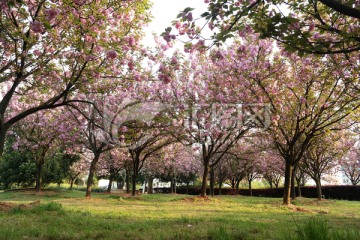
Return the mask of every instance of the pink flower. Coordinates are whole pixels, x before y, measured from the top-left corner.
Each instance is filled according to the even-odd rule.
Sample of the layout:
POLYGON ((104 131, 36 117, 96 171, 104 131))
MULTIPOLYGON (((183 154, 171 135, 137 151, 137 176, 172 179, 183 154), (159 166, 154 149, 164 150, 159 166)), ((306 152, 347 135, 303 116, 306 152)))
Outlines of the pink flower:
POLYGON ((42 52, 39 50, 35 50, 34 53, 34 55, 38 57, 41 56, 42 52))
POLYGON ((314 35, 314 39, 317 40, 321 38, 321 36, 317 31, 314 35))
POLYGON ((131 62, 127 62, 129 63, 127 64, 130 71, 131 69, 131 72, 134 68, 134 66, 133 62, 129 61, 131 62))
POLYGON ((312 22, 309 26, 309 32, 313 31, 315 27, 315 23, 312 22))
POLYGON ((58 9, 48 9, 44 11, 46 15, 46 20, 49 21, 50 21, 56 18, 60 12, 60 10, 58 9))
POLYGON ((173 56, 171 60, 171 64, 174 65, 178 63, 178 60, 176 56, 173 56))
POLYGON ((187 16, 188 21, 192 21, 193 19, 192 13, 190 11, 187 16))
POLYGON ((121 126, 120 131, 124 133, 128 131, 127 127, 125 126, 121 126))
POLYGON ((130 36, 128 40, 129 45, 131 46, 135 46, 136 45, 136 41, 134 37, 132 36, 130 36))
POLYGON ((82 5, 87 1, 85 0, 74 0, 74 3, 77 5, 82 5))
POLYGON ((177 21, 179 22, 176 22, 175 27, 177 29, 179 29, 181 26, 181 22, 177 21))
POLYGON ((43 24, 41 22, 37 21, 36 21, 32 23, 31 26, 31 30, 35 33, 40 33, 44 32, 45 29, 43 24))
POLYGON ((106 54, 107 58, 113 60, 111 59, 116 59, 118 55, 116 51, 112 50, 108 51, 106 54))

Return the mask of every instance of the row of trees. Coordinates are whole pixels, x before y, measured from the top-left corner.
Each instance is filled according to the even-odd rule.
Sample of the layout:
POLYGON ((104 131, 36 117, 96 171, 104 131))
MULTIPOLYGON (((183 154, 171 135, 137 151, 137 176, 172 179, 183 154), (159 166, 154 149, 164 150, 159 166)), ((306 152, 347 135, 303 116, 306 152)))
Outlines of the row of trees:
MULTIPOLYGON (((187 55, 176 52, 170 56, 166 51, 172 44, 173 36, 168 28, 164 36, 167 43, 158 42, 158 47, 152 51, 139 45, 142 27, 149 21, 149 2, 137 0, 116 2, 83 0, 70 2, 54 1, 34 1, 7 2, 1 3, 1 58, 0 79, 1 89, 0 116, 0 156, 2 156, 6 138, 15 137, 14 149, 26 149, 31 152, 37 166, 36 189, 40 190, 41 171, 46 161, 60 145, 64 154, 84 154, 89 161, 86 197, 90 197, 94 177, 102 160, 107 158, 109 162, 123 159, 124 167, 132 178, 133 195, 135 195, 136 178, 142 169, 154 169, 160 158, 171 162, 175 157, 182 160, 189 170, 200 163, 202 174, 201 196, 205 196, 208 173, 213 180, 215 169, 230 159, 235 159, 234 165, 240 165, 244 158, 252 163, 245 169, 258 169, 268 165, 284 172, 284 204, 290 204, 291 185, 295 183, 296 168, 303 168, 319 183, 319 173, 310 173, 310 168, 325 169, 313 164, 318 160, 339 158, 334 149, 336 144, 322 144, 326 142, 337 142, 343 150, 343 141, 331 135, 345 129, 348 133, 355 129, 360 104, 359 93, 359 53, 353 49, 358 42, 352 34, 358 27, 354 22, 353 16, 333 17, 333 12, 324 11, 314 24, 316 28, 323 28, 322 20, 330 18, 330 22, 345 21, 344 25, 331 27, 341 38, 340 43, 320 31, 306 36, 313 44, 309 47, 322 50, 331 48, 328 43, 316 44, 322 39, 335 41, 334 48, 349 47, 347 53, 321 56, 295 54, 267 39, 260 39, 258 25, 234 28, 243 15, 239 4, 231 1, 210 1, 211 14, 204 16, 213 23, 225 22, 219 25, 224 40, 235 30, 238 36, 233 44, 226 48, 217 47, 207 52, 203 41, 186 45, 187 55), (280 159, 280 164, 270 164, 271 158, 280 159), (181 148, 179 144, 192 147, 192 152, 181 148), (234 18, 229 16, 240 10, 234 18), (345 34, 351 26, 350 35, 345 34), (325 152, 328 156, 319 156, 325 152)), ((181 35, 185 33, 192 39, 199 38, 190 10, 186 9, 180 15, 176 27, 181 35)), ((295 13, 290 23, 283 24, 291 33, 281 33, 301 45, 300 33, 306 26, 294 19, 303 15, 295 13)), ((286 21, 277 13, 265 12, 279 17, 270 21, 277 25, 286 21)), ((252 170, 253 174, 246 174, 249 184, 256 178, 259 171, 252 170)), ((340 159, 348 163, 354 154, 340 159)), ((269 172, 268 179, 279 179, 269 172)), ((115 173, 119 167, 114 165, 110 170, 115 173)), ((247 15, 252 17, 251 4, 247 15)), ((255 1, 256 6, 266 7, 255 1)), ((235 186, 239 179, 234 178, 235 186)), ((356 140, 356 136, 347 137, 356 140)))
MULTIPOLYGON (((66 179, 70 185, 71 190, 75 180, 82 184, 82 179, 86 178, 89 168, 89 159, 84 155, 67 154, 59 145, 56 149, 51 149, 52 153, 43 159, 43 163, 40 168, 36 157, 37 151, 32 151, 26 148, 13 152, 14 143, 10 143, 5 149, 3 161, 0 165, 0 181, 6 189, 14 185, 26 187, 31 186, 35 181, 39 191, 40 186, 52 183, 62 184, 66 179)), ((283 178, 283 163, 280 156, 268 150, 259 149, 255 151, 250 145, 244 150, 245 141, 237 146, 237 151, 227 153, 215 167, 210 168, 210 195, 214 194, 215 185, 217 182, 220 195, 224 183, 228 184, 237 191, 241 182, 248 185, 251 194, 253 180, 263 178, 271 188, 282 186, 283 178)), ((294 170, 294 175, 300 196, 301 192, 300 186, 304 186, 310 177, 315 182, 318 188, 318 198, 321 199, 321 180, 337 181, 328 177, 341 171, 354 186, 360 182, 359 166, 357 161, 359 152, 351 142, 333 149, 329 147, 330 141, 324 145, 314 145, 294 170)), ((193 185, 201 175, 201 164, 198 157, 194 154, 192 149, 186 148, 179 144, 174 144, 167 147, 163 154, 146 162, 144 168, 139 172, 135 172, 137 182, 147 182, 148 193, 153 193, 153 182, 154 178, 167 182, 171 182, 171 191, 176 193, 176 184, 187 185, 193 185)), ((122 188, 124 181, 128 194, 131 190, 130 180, 133 176, 132 159, 123 149, 113 149, 104 153, 99 162, 96 174, 97 178, 109 178, 107 192, 111 192, 111 188, 115 180, 122 188)))

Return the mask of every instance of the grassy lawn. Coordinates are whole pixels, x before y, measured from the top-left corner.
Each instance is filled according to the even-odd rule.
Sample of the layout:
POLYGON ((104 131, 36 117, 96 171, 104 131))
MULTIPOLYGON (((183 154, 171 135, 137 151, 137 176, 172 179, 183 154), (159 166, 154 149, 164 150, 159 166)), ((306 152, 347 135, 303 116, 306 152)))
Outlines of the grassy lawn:
POLYGON ((84 199, 84 192, 61 190, 49 190, 38 194, 31 191, 24 191, 0 192, 0 202, 10 204, 27 204, 40 200, 40 205, 28 207, 14 207, 0 210, 0 239, 154 239, 290 239, 296 237, 297 225, 302 226, 310 219, 317 217, 327 220, 330 230, 360 229, 360 202, 326 200, 320 203, 314 199, 301 198, 293 202, 293 206, 289 208, 281 205, 281 199, 262 198, 238 196, 223 196, 204 199, 186 195, 165 195, 160 194, 132 197, 125 195, 93 193, 91 199, 84 199))

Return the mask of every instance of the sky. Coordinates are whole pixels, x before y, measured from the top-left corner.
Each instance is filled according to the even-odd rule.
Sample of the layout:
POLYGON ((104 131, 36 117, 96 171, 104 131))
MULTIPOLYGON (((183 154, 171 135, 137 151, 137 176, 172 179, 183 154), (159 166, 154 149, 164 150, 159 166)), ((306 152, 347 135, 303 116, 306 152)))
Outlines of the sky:
MULTIPOLYGON (((149 46, 154 46, 152 33, 159 35, 166 29, 164 28, 171 26, 171 22, 176 19, 177 14, 187 7, 191 7, 195 9, 193 13, 194 18, 202 13, 206 11, 206 5, 203 0, 150 0, 154 3, 151 11, 153 16, 153 20, 145 30, 146 35, 142 43, 149 46)), ((181 48, 180 43, 175 47, 181 48)))

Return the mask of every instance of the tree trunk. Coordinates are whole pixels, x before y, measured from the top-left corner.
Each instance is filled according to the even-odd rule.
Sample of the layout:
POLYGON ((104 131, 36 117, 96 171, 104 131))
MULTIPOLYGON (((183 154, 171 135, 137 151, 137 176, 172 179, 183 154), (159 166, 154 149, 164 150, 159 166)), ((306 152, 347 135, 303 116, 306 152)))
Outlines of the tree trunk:
POLYGON ((293 165, 288 161, 286 161, 285 168, 285 178, 284 185, 283 200, 283 204, 286 205, 290 205, 290 199, 291 183, 292 173, 293 165))
POLYGON ((73 188, 73 184, 76 178, 71 178, 70 181, 70 186, 69 190, 72 190, 73 188))
POLYGON ((6 132, 6 128, 5 130, 1 125, 1 121, 0 123, 0 163, 2 158, 5 142, 6 132))
POLYGON ((211 167, 210 172, 210 194, 208 195, 214 196, 214 188, 215 182, 214 169, 215 168, 211 167))
POLYGON ((186 194, 189 194, 189 182, 186 182, 186 194))
POLYGON ((136 194, 136 181, 137 175, 134 170, 132 178, 132 196, 135 196, 136 194))
POLYGON ((251 197, 252 195, 252 183, 251 185, 252 181, 253 180, 248 180, 249 188, 249 193, 251 197))
POLYGON ((203 165, 205 165, 204 168, 202 179, 202 182, 200 194, 201 197, 205 197, 206 195, 206 190, 207 176, 209 165, 208 167, 208 162, 207 162, 203 165))
POLYGON ((174 183, 173 185, 174 187, 174 193, 176 194, 177 193, 176 184, 176 178, 173 179, 174 183))
POLYGON ((320 179, 316 179, 315 181, 317 189, 317 197, 319 201, 322 201, 322 192, 321 185, 321 181, 320 179))
POLYGON ((126 188, 126 193, 130 193, 130 173, 128 172, 131 172, 126 170, 125 182, 126 188))
POLYGON ((222 181, 223 183, 222 179, 223 181, 222 176, 222 170, 220 165, 219 174, 219 178, 218 176, 219 181, 218 186, 218 195, 219 195, 223 194, 221 193, 222 189, 222 181))
POLYGON ((147 190, 148 194, 153 194, 153 177, 149 177, 148 180, 148 192, 147 190))
POLYGON ((236 183, 236 193, 239 194, 239 187, 240 181, 237 180, 236 183))
POLYGON ((136 181, 139 171, 140 157, 139 155, 140 153, 136 151, 134 157, 133 156, 133 161, 132 172, 133 170, 132 179, 132 196, 135 196, 136 194, 136 181))
POLYGON ((43 166, 43 162, 39 162, 41 163, 37 163, 36 179, 36 183, 35 188, 36 192, 40 192, 41 190, 41 178, 43 166))
POLYGON ((301 180, 300 179, 296 179, 297 184, 298 196, 301 197, 302 197, 301 188, 301 180))
POLYGON ((295 174, 296 166, 295 166, 292 171, 291 180, 291 199, 294 200, 296 199, 295 184, 295 174))
POLYGON ((171 179, 170 184, 170 193, 173 194, 174 192, 174 183, 173 179, 171 179))
POLYGON ((231 178, 231 188, 234 189, 235 189, 235 185, 236 185, 234 177, 232 180, 231 178))
POLYGON ((109 183, 107 189, 107 193, 111 193, 112 185, 114 177, 113 175, 110 175, 109 179, 109 183))
POLYGON ((84 195, 88 198, 92 197, 91 196, 91 194, 92 188, 94 175, 96 170, 96 166, 100 156, 100 153, 95 153, 94 157, 91 163, 88 177, 87 182, 86 195, 84 195))
POLYGON ((218 187, 219 191, 218 189, 218 195, 221 195, 222 193, 222 179, 223 178, 219 177, 219 182, 218 187))

